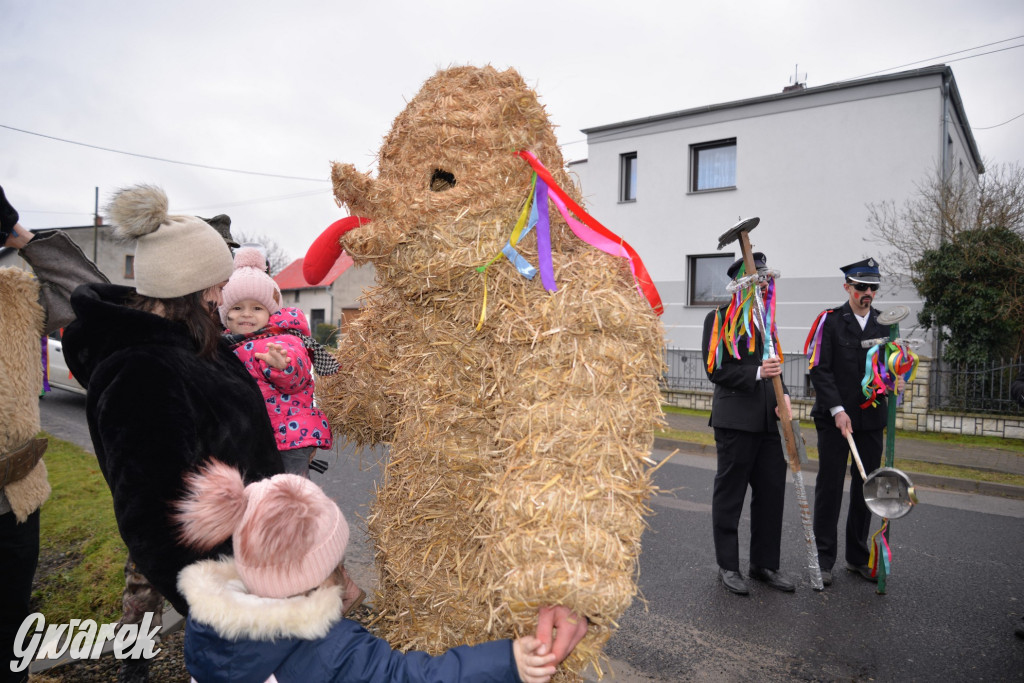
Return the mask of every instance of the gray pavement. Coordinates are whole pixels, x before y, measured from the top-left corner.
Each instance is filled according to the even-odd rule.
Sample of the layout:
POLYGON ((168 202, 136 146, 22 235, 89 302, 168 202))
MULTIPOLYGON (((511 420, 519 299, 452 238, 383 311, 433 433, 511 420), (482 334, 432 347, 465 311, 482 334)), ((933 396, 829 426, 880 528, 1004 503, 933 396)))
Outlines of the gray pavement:
MULTIPOLYGON (((897 435, 895 450, 896 458, 915 461, 1007 473, 1024 475, 1024 455, 1012 450, 951 443, 941 443, 905 437, 897 435)), ((915 473, 910 477, 915 484, 951 490, 989 495, 999 495, 1024 499, 1024 487, 915 473)), ((668 428, 684 431, 699 432, 714 436, 706 415, 687 415, 676 413, 664 413, 668 428)), ((658 448, 678 448, 684 452, 712 457, 716 455, 714 446, 658 438, 655 443, 658 448)), ((807 447, 817 447, 816 430, 804 428, 801 433, 807 447)), ((809 472, 817 472, 817 462, 811 460, 802 468, 809 472)))

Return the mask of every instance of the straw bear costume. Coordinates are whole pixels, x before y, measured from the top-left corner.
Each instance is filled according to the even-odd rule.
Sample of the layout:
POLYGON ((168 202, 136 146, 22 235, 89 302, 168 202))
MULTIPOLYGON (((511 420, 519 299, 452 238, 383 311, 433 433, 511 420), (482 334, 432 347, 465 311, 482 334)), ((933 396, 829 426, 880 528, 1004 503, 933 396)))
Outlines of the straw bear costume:
MULTIPOLYGON (((378 286, 366 292, 363 313, 347 330, 338 354, 343 371, 320 386, 325 412, 339 434, 361 445, 390 444, 390 459, 369 520, 380 576, 381 633, 395 646, 437 652, 452 646, 534 631, 539 605, 560 603, 591 619, 591 630, 564 665, 570 677, 594 660, 637 591, 634 580, 651 483, 647 458, 660 412, 661 324, 639 291, 625 260, 608 256, 578 239, 554 210, 550 210, 551 263, 558 291, 545 291, 540 278, 527 279, 501 253, 531 191, 531 168, 516 152, 533 151, 567 193, 579 201, 543 107, 516 71, 460 66, 432 76, 396 120, 381 149, 376 179, 340 163, 333 166, 334 196, 354 214, 372 221, 341 236, 340 245, 358 264, 374 264, 378 286)), ((538 240, 529 234, 516 247, 523 258, 538 264, 538 240)))

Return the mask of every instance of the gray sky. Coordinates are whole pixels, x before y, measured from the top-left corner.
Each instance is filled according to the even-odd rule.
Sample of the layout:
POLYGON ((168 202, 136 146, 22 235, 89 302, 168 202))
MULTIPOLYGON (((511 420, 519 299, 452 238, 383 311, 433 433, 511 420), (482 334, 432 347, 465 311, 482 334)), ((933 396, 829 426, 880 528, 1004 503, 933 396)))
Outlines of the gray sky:
POLYGON ((95 187, 99 186, 101 206, 114 188, 145 181, 165 188, 174 213, 231 214, 234 230, 271 235, 294 257, 302 256, 314 237, 344 213, 334 205, 328 181, 330 161, 345 161, 369 171, 381 140, 406 102, 439 67, 468 64, 516 68, 539 94, 556 126, 567 160, 586 157, 581 128, 779 92, 798 69, 810 86, 946 62, 952 67, 979 149, 989 164, 1024 162, 1024 116, 1000 126, 1024 112, 1024 4, 1017 0, 865 0, 855 3, 811 1, 556 0, 408 2, 377 0, 372 2, 232 0, 0 0, 0 183, 30 228, 91 224, 95 187), (15 131, 8 127, 91 145, 194 164, 313 179, 298 180, 232 173, 117 154, 15 131))

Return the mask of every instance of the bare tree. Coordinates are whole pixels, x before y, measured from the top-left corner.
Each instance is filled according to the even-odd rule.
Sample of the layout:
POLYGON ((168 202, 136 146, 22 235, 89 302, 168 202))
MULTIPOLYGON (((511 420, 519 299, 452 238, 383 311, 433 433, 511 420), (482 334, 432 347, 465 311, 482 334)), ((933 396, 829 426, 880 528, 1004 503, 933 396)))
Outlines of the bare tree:
POLYGON ((967 231, 1001 227, 1024 236, 1024 167, 1016 164, 994 165, 976 179, 972 174, 944 177, 938 171, 917 186, 917 192, 901 205, 888 201, 868 205, 868 224, 872 239, 892 247, 892 251, 884 259, 889 273, 911 283, 918 275, 917 267, 926 251, 935 249, 943 244, 957 241, 958 234, 967 231))
POLYGON ((914 285, 926 301, 918 319, 926 329, 936 329, 940 339, 950 341, 944 355, 955 361, 984 361, 1003 353, 1024 353, 1024 168, 1017 164, 995 166, 977 179, 972 176, 943 177, 938 173, 917 186, 917 192, 900 206, 891 201, 868 205, 870 233, 874 239, 893 248, 884 257, 886 268, 895 279, 914 285))
POLYGON ((285 249, 273 239, 262 233, 250 233, 239 231, 235 233, 235 240, 240 244, 257 244, 262 247, 272 276, 277 274, 292 262, 293 260, 285 249))

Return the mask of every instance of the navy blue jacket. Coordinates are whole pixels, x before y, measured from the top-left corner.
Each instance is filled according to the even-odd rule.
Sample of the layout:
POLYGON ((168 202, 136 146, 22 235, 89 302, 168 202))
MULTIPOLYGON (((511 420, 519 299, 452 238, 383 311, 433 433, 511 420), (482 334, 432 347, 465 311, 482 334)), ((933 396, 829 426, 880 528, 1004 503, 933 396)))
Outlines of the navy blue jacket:
POLYGON ((284 599, 264 598, 247 593, 230 557, 202 561, 183 569, 178 582, 191 607, 186 627, 184 652, 186 667, 198 683, 264 683, 272 673, 279 683, 390 681, 416 683, 520 683, 510 639, 453 648, 435 657, 419 651, 401 653, 354 621, 341 618, 341 596, 339 587, 320 588, 308 594, 284 599))

